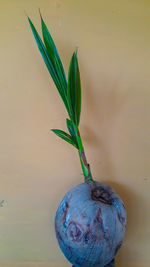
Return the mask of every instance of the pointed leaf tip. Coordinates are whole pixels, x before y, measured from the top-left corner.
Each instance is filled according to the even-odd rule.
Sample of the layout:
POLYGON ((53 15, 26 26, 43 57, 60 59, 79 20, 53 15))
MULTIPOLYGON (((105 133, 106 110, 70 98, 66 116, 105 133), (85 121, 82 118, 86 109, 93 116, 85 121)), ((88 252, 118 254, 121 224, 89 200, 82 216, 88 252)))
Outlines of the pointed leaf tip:
POLYGON ((38 8, 40 16, 41 17, 42 17, 41 13, 40 8, 38 8))
POLYGON ((63 94, 63 100, 65 104, 68 114, 69 114, 68 102, 67 95, 67 81, 63 66, 58 52, 52 37, 42 17, 42 15, 39 16, 41 16, 41 20, 42 32, 44 43, 49 57, 52 63, 57 76, 60 87, 61 93, 62 96, 63 94))
POLYGON ((78 47, 77 47, 75 51, 75 55, 77 58, 78 47))
POLYGON ((64 72, 63 67, 56 48, 51 36, 50 35, 48 30, 41 16, 42 27, 44 43, 45 43, 45 47, 35 27, 29 17, 28 18, 29 23, 36 42, 42 56, 50 74, 53 80, 62 99, 67 110, 68 114, 69 114, 68 102, 67 97, 67 83, 64 72))
POLYGON ((71 144, 75 147, 77 148, 76 144, 73 139, 72 136, 71 136, 67 133, 61 130, 57 129, 52 129, 53 132, 58 136, 67 142, 71 144))

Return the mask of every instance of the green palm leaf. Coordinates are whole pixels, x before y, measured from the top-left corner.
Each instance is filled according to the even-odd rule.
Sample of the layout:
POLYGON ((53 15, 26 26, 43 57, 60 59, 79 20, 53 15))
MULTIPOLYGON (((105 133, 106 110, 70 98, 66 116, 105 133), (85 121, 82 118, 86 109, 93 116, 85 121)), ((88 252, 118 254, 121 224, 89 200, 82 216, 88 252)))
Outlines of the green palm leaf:
POLYGON ((81 109, 81 86, 79 69, 78 64, 77 56, 77 52, 78 51, 74 52, 70 62, 69 70, 68 75, 68 88, 67 86, 68 97, 69 109, 71 116, 72 119, 77 126, 79 125, 81 109))
POLYGON ((61 61, 56 47, 54 42, 46 25, 42 17, 41 13, 40 12, 41 20, 42 30, 43 38, 47 52, 56 72, 60 83, 65 96, 67 101, 67 82, 63 66, 61 61))
POLYGON ((66 121, 68 130, 74 141, 74 142, 78 148, 78 144, 75 131, 73 124, 71 120, 67 119, 66 121))
POLYGON ((67 142, 71 144, 75 147, 77 148, 77 146, 74 141, 72 137, 73 136, 71 136, 65 132, 61 130, 57 129, 52 129, 53 132, 57 135, 63 139, 67 142))
POLYGON ((28 20, 32 31, 38 47, 40 51, 45 63, 52 78, 55 84, 62 99, 68 112, 69 112, 68 104, 67 100, 66 91, 65 93, 63 86, 62 88, 61 82, 59 78, 57 71, 56 73, 56 68, 54 64, 53 66, 53 61, 51 60, 45 47, 39 35, 34 26, 29 17, 28 16, 28 20))

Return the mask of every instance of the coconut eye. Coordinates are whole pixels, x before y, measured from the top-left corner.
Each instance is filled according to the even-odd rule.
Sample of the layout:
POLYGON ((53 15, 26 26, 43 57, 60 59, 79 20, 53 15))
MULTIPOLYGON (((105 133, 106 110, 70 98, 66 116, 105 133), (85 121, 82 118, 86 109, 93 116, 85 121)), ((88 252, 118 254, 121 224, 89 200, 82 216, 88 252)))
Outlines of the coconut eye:
POLYGON ((91 191, 91 198, 96 201, 99 201, 105 204, 112 205, 112 201, 111 194, 103 188, 101 187, 97 187, 91 191))

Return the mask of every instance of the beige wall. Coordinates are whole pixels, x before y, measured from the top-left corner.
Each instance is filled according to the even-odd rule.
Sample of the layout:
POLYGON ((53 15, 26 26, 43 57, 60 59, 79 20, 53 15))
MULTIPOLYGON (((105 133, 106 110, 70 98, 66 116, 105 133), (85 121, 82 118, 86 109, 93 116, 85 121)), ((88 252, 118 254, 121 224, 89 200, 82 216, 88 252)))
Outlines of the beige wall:
POLYGON ((78 47, 78 54, 82 84, 82 112, 80 128, 87 154, 94 176, 98 180, 112 185, 124 200, 128 215, 128 225, 124 244, 117 257, 117 266, 139 267, 150 266, 149 242, 150 238, 149 224, 150 220, 149 206, 150 172, 150 128, 149 124, 150 102, 150 0, 140 0, 71 0, 0 0, 0 124, 0 200, 5 200, 4 204, 0 211, 0 256, 1 266, 48 266, 55 267, 70 266, 60 251, 55 238, 54 227, 54 218, 57 207, 65 192, 83 180, 78 155, 73 148, 55 136, 49 129, 54 128, 60 128, 65 129, 66 112, 41 57, 34 40, 24 11, 29 15, 39 31, 41 30, 38 11, 39 7, 56 43, 67 73, 70 59, 74 49, 78 47))

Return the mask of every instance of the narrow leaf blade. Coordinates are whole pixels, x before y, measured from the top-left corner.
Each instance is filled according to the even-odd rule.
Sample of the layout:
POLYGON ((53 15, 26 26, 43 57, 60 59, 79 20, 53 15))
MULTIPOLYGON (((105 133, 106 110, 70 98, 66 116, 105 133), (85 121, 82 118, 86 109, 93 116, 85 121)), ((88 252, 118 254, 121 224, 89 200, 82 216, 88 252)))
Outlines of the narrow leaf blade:
POLYGON ((60 58, 56 47, 51 35, 42 17, 41 13, 40 12, 41 20, 42 30, 43 38, 49 57, 51 60, 59 79, 61 86, 64 91, 64 95, 65 95, 67 101, 67 82, 63 66, 60 58))
POLYGON ((69 109, 71 116, 72 122, 73 120, 75 124, 76 122, 75 106, 75 98, 74 91, 75 93, 74 86, 74 70, 73 66, 74 58, 74 53, 73 53, 70 63, 69 67, 68 76, 68 82, 67 93, 68 99, 69 109))
POLYGON ((74 141, 78 149, 78 144, 75 131, 73 124, 71 120, 67 119, 66 122, 68 130, 74 141))
POLYGON ((63 131, 58 129, 52 129, 53 132, 58 136, 67 142, 71 144, 77 148, 77 147, 74 141, 70 135, 63 131))
POLYGON ((72 118, 75 123, 77 126, 79 125, 81 109, 81 86, 79 69, 78 65, 77 56, 77 50, 75 54, 74 52, 70 62, 70 63, 68 75, 68 98, 70 111, 72 115, 72 118))
POLYGON ((52 63, 50 59, 43 43, 38 33, 35 28, 35 27, 29 17, 28 16, 28 20, 33 34, 38 47, 45 63, 52 78, 55 84, 62 99, 66 107, 67 110, 68 108, 68 104, 66 98, 66 97, 63 90, 62 89, 60 82, 58 78, 58 76, 52 63))
POLYGON ((76 112, 77 124, 78 126, 80 121, 81 107, 81 84, 80 75, 78 62, 77 55, 77 51, 76 51, 75 55, 75 59, 76 65, 75 63, 76 69, 76 112))

